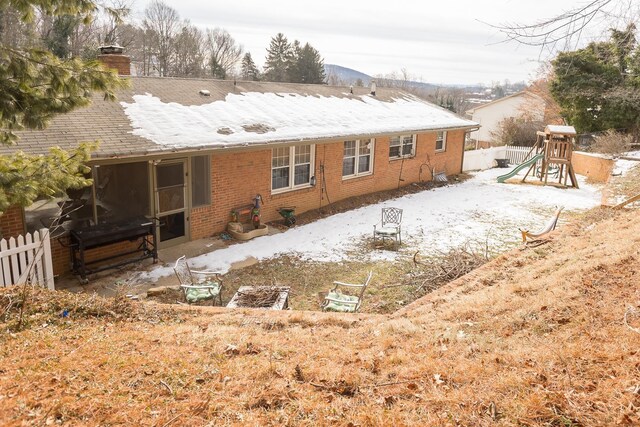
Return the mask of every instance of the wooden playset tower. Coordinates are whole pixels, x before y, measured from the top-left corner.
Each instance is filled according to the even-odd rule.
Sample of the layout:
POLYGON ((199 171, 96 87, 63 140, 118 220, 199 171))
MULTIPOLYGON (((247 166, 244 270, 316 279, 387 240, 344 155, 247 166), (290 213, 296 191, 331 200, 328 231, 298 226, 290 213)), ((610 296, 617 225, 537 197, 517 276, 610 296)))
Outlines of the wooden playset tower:
POLYGON ((569 126, 547 125, 544 132, 538 131, 537 134, 536 146, 532 147, 530 154, 535 150, 537 156, 541 154, 542 165, 538 168, 534 162, 530 167, 522 181, 524 182, 528 175, 535 169, 536 176, 540 178, 540 181, 547 185, 549 177, 556 179, 558 184, 566 186, 569 179, 572 187, 579 188, 572 164, 572 156, 576 133, 574 127, 569 126))

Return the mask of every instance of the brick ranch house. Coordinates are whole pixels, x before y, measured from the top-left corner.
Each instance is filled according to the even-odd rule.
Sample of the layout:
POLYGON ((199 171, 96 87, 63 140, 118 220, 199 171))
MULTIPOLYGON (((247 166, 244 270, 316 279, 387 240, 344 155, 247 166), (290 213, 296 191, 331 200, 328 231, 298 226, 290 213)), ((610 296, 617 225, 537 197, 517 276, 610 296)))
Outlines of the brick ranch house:
MULTIPOLYGON (((399 90, 379 88, 373 93, 369 88, 192 79, 137 77, 130 76, 131 88, 118 92, 118 102, 105 102, 98 93, 90 106, 55 118, 47 129, 21 132, 17 147, 0 147, 0 156, 19 150, 33 154, 46 153, 52 145, 70 149, 82 142, 99 140, 100 145, 90 161, 94 183, 81 194, 85 224, 100 224, 119 218, 141 215, 160 218, 159 241, 160 248, 210 236, 225 230, 232 210, 249 205, 257 193, 263 197, 262 222, 280 219, 278 207, 295 206, 297 213, 319 208, 335 201, 432 179, 430 169, 450 175, 462 172, 465 133, 478 128, 477 124, 399 90)), ((0 231, 6 237, 41 228, 46 222, 41 210, 12 208, 0 217, 0 231)), ((70 251, 62 242, 54 244, 54 270, 58 275, 69 270, 70 251)), ((106 64, 126 75, 129 57, 115 53, 101 56, 106 64)), ((102 247, 89 251, 87 258, 98 258, 119 248, 102 247)))

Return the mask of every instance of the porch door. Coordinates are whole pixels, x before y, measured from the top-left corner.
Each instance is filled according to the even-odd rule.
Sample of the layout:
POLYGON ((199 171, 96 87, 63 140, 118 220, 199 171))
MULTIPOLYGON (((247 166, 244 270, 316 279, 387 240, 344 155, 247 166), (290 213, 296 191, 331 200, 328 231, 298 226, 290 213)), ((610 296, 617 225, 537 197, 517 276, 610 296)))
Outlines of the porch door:
POLYGON ((189 220, 188 197, 187 163, 186 159, 163 161, 155 165, 155 205, 156 215, 159 219, 158 237, 161 248, 170 246, 188 241, 189 237, 189 220))

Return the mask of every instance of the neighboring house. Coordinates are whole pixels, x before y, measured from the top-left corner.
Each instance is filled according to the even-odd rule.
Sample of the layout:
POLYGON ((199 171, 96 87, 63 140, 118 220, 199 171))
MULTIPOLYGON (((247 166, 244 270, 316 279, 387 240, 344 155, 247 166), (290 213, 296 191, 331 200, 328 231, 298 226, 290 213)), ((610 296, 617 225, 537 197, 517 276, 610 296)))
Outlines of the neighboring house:
MULTIPOLYGON (((119 218, 143 215, 158 218, 160 248, 214 235, 225 230, 232 210, 249 205, 258 193, 263 199, 262 222, 279 220, 278 207, 295 206, 297 214, 354 196, 392 189, 431 179, 430 168, 449 175, 461 172, 465 133, 478 128, 476 124, 409 94, 396 90, 379 88, 374 96, 367 88, 344 88, 327 86, 191 79, 130 77, 132 87, 119 93, 117 102, 109 102, 96 95, 91 106, 55 118, 46 130, 20 132, 17 147, 0 147, 0 156, 20 149, 30 153, 45 153, 52 145, 70 149, 85 141, 101 141, 90 162, 94 184, 81 197, 90 223, 104 223, 119 218)), ((25 225, 16 225, 24 214, 15 209, 4 215, 5 234, 24 231, 25 225)), ((69 251, 62 243, 55 251, 54 267, 58 273, 68 269, 69 251)), ((124 74, 128 68, 125 55, 102 55, 106 63, 124 74)), ((97 248, 89 255, 95 259, 109 248, 97 248)), ((28 213, 32 229, 40 226, 33 213, 28 213)))
POLYGON ((537 121, 543 121, 545 117, 545 112, 546 104, 543 98, 539 96, 526 91, 522 91, 476 107, 467 111, 466 114, 474 122, 480 124, 481 128, 477 131, 471 133, 470 138, 476 141, 476 148, 486 148, 492 145, 494 141, 494 134, 498 132, 501 122, 507 118, 516 117, 527 114, 530 119, 537 121))

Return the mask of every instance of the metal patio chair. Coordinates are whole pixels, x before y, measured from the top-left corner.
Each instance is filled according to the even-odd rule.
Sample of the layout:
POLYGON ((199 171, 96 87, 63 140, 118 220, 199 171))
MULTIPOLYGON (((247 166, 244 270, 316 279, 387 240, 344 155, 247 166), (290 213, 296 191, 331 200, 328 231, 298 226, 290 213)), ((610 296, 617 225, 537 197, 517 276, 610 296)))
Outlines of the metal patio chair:
POLYGON ((382 208, 381 215, 381 220, 378 224, 374 225, 374 230, 373 234, 374 240, 374 248, 376 245, 377 239, 381 239, 383 247, 386 239, 392 240, 393 238, 396 249, 401 243, 401 225, 403 210, 398 208, 389 207, 387 208, 382 208))
POLYGON ((217 299, 222 306, 221 294, 222 295, 223 286, 220 272, 212 271, 199 271, 191 270, 188 264, 186 257, 184 255, 175 262, 174 270, 184 294, 185 300, 189 303, 194 303, 200 301, 211 299, 214 306, 217 299), (209 279, 212 275, 214 280, 209 279))
POLYGON ((333 282, 334 286, 325 297, 322 306, 322 311, 345 312, 349 312, 354 313, 358 311, 361 306, 364 294, 364 293, 372 278, 372 271, 370 271, 366 280, 363 284, 351 284, 338 281, 333 282), (350 288, 355 290, 358 295, 351 295, 343 293, 339 288, 341 287, 350 288))

